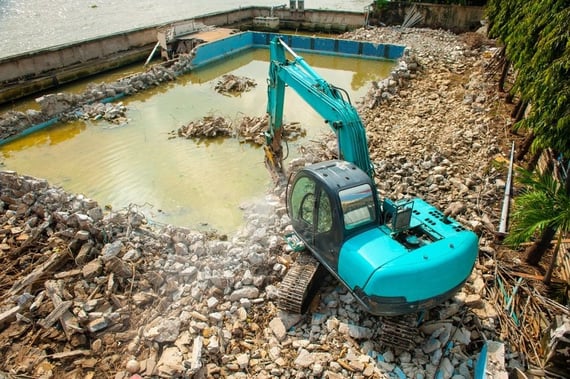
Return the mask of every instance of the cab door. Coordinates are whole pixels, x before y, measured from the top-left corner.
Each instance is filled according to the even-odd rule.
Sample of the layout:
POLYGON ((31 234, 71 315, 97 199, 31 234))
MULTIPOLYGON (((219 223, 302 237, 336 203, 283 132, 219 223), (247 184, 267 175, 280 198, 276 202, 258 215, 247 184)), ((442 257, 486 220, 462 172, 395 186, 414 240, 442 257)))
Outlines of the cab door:
POLYGON ((338 255, 342 238, 340 234, 340 229, 338 211, 333 198, 326 192, 324 187, 319 182, 313 178, 308 176, 303 176, 297 179, 291 192, 289 198, 289 213, 294 230, 305 243, 310 250, 324 263, 336 272, 338 260, 338 255))

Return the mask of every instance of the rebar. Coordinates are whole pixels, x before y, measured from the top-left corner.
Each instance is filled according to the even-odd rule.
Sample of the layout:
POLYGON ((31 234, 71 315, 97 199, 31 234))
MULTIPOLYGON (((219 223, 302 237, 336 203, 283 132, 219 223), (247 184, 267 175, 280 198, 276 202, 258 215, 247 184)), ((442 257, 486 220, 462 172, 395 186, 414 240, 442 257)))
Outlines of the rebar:
POLYGON ((412 27, 420 22, 423 18, 423 16, 417 8, 415 4, 407 13, 401 26, 403 28, 407 28, 412 27))

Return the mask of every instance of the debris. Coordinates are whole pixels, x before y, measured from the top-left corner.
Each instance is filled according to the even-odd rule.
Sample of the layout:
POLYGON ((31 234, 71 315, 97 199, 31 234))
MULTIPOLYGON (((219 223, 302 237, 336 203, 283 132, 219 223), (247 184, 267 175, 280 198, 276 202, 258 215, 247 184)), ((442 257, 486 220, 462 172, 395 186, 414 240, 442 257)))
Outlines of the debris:
POLYGON ((235 96, 248 91, 258 84, 252 79, 247 77, 241 77, 231 74, 227 74, 222 76, 220 80, 219 79, 215 86, 215 89, 218 93, 235 96))
POLYGON ((208 138, 230 136, 232 132, 231 124, 222 117, 205 116, 203 119, 195 122, 191 122, 177 130, 177 136, 184 138, 208 138))
POLYGON ((544 335, 542 343, 544 347, 545 352, 543 361, 546 372, 558 377, 570 377, 570 315, 566 314, 555 318, 547 331, 544 335))
MULTIPOLYGON (((265 137, 264 133, 267 127, 268 120, 267 115, 260 117, 256 117, 244 116, 234 130, 233 126, 233 122, 227 120, 220 116, 205 116, 200 120, 191 122, 177 130, 169 133, 171 138, 179 137, 189 139, 202 139, 224 137, 235 137, 239 138, 241 142, 251 143, 262 146, 265 142, 265 137)), ((282 137, 292 141, 307 134, 302 128, 298 122, 292 122, 282 126, 284 132, 282 137)))

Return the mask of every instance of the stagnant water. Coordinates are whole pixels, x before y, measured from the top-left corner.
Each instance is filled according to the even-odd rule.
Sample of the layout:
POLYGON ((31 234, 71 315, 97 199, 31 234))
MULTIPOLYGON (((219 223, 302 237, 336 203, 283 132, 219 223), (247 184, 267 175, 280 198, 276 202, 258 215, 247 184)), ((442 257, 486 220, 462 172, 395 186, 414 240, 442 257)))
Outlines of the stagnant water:
MULTIPOLYGON (((253 49, 221 62, 180 77, 177 81, 124 99, 123 103, 128 107, 129 122, 121 127, 105 121, 80 121, 57 125, 0 147, 1 169, 15 170, 19 173, 48 179, 51 184, 61 186, 68 191, 82 194, 114 209, 135 205, 154 222, 166 223, 195 228, 212 228, 225 233, 232 233, 243 221, 240 205, 263 196, 271 184, 270 177, 264 166, 262 149, 233 139, 219 139, 207 141, 197 141, 171 137, 170 133, 186 123, 207 116, 222 116, 237 123, 244 116, 263 116, 266 110, 266 82, 268 66, 268 49, 253 49), (219 94, 214 88, 220 77, 229 73, 254 79, 257 85, 253 90, 236 97, 219 94)), ((327 81, 348 91, 353 102, 364 96, 372 80, 378 80, 387 76, 393 66, 393 62, 304 54, 306 61, 327 81)), ((320 117, 292 89, 286 89, 285 122, 299 122, 307 129, 308 135, 301 143, 318 137, 329 130, 320 117)), ((82 91, 86 82, 65 88, 66 91, 82 91)), ((98 77, 97 81, 114 80, 121 74, 116 72, 105 77, 98 77)), ((30 102, 14 106, 21 109, 31 106, 30 102)), ((132 67, 122 72, 127 74, 132 67)), ((295 143, 290 147, 295 152, 295 143)))

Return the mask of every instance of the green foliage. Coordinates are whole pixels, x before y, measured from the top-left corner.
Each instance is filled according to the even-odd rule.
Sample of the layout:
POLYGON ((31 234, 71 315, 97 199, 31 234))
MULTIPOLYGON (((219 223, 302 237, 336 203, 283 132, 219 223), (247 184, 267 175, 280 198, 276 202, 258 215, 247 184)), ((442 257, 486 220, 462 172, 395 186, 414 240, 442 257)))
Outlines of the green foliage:
POLYGON ((519 169, 517 179, 524 187, 521 194, 517 197, 513 208, 510 231, 504 242, 510 245, 517 246, 523 242, 529 241, 537 233, 541 233, 548 227, 558 230, 562 233, 570 231, 570 197, 566 192, 561 183, 554 179, 552 172, 547 171, 541 174, 536 174, 523 169, 519 169))
POLYGON ((413 2, 423 3, 442 4, 453 4, 467 6, 483 6, 488 2, 485 0, 417 0, 413 2))
POLYGON ((569 0, 532 0, 523 2, 516 0, 489 0, 486 10, 490 25, 489 35, 502 41, 506 48, 506 56, 518 73, 512 90, 531 105, 530 115, 517 124, 517 128, 527 128, 533 131, 536 138, 533 143, 533 150, 551 148, 567 157, 570 156, 570 96, 570 6, 569 0))
POLYGON ((375 8, 379 10, 384 8, 389 2, 389 0, 376 0, 375 3, 375 8))
MULTIPOLYGON (((417 0, 413 2, 421 3, 442 4, 453 4, 467 6, 471 5, 474 6, 483 6, 488 2, 485 0, 417 0)), ((390 2, 390 0, 375 0, 375 2, 377 9, 380 9, 390 2)))

